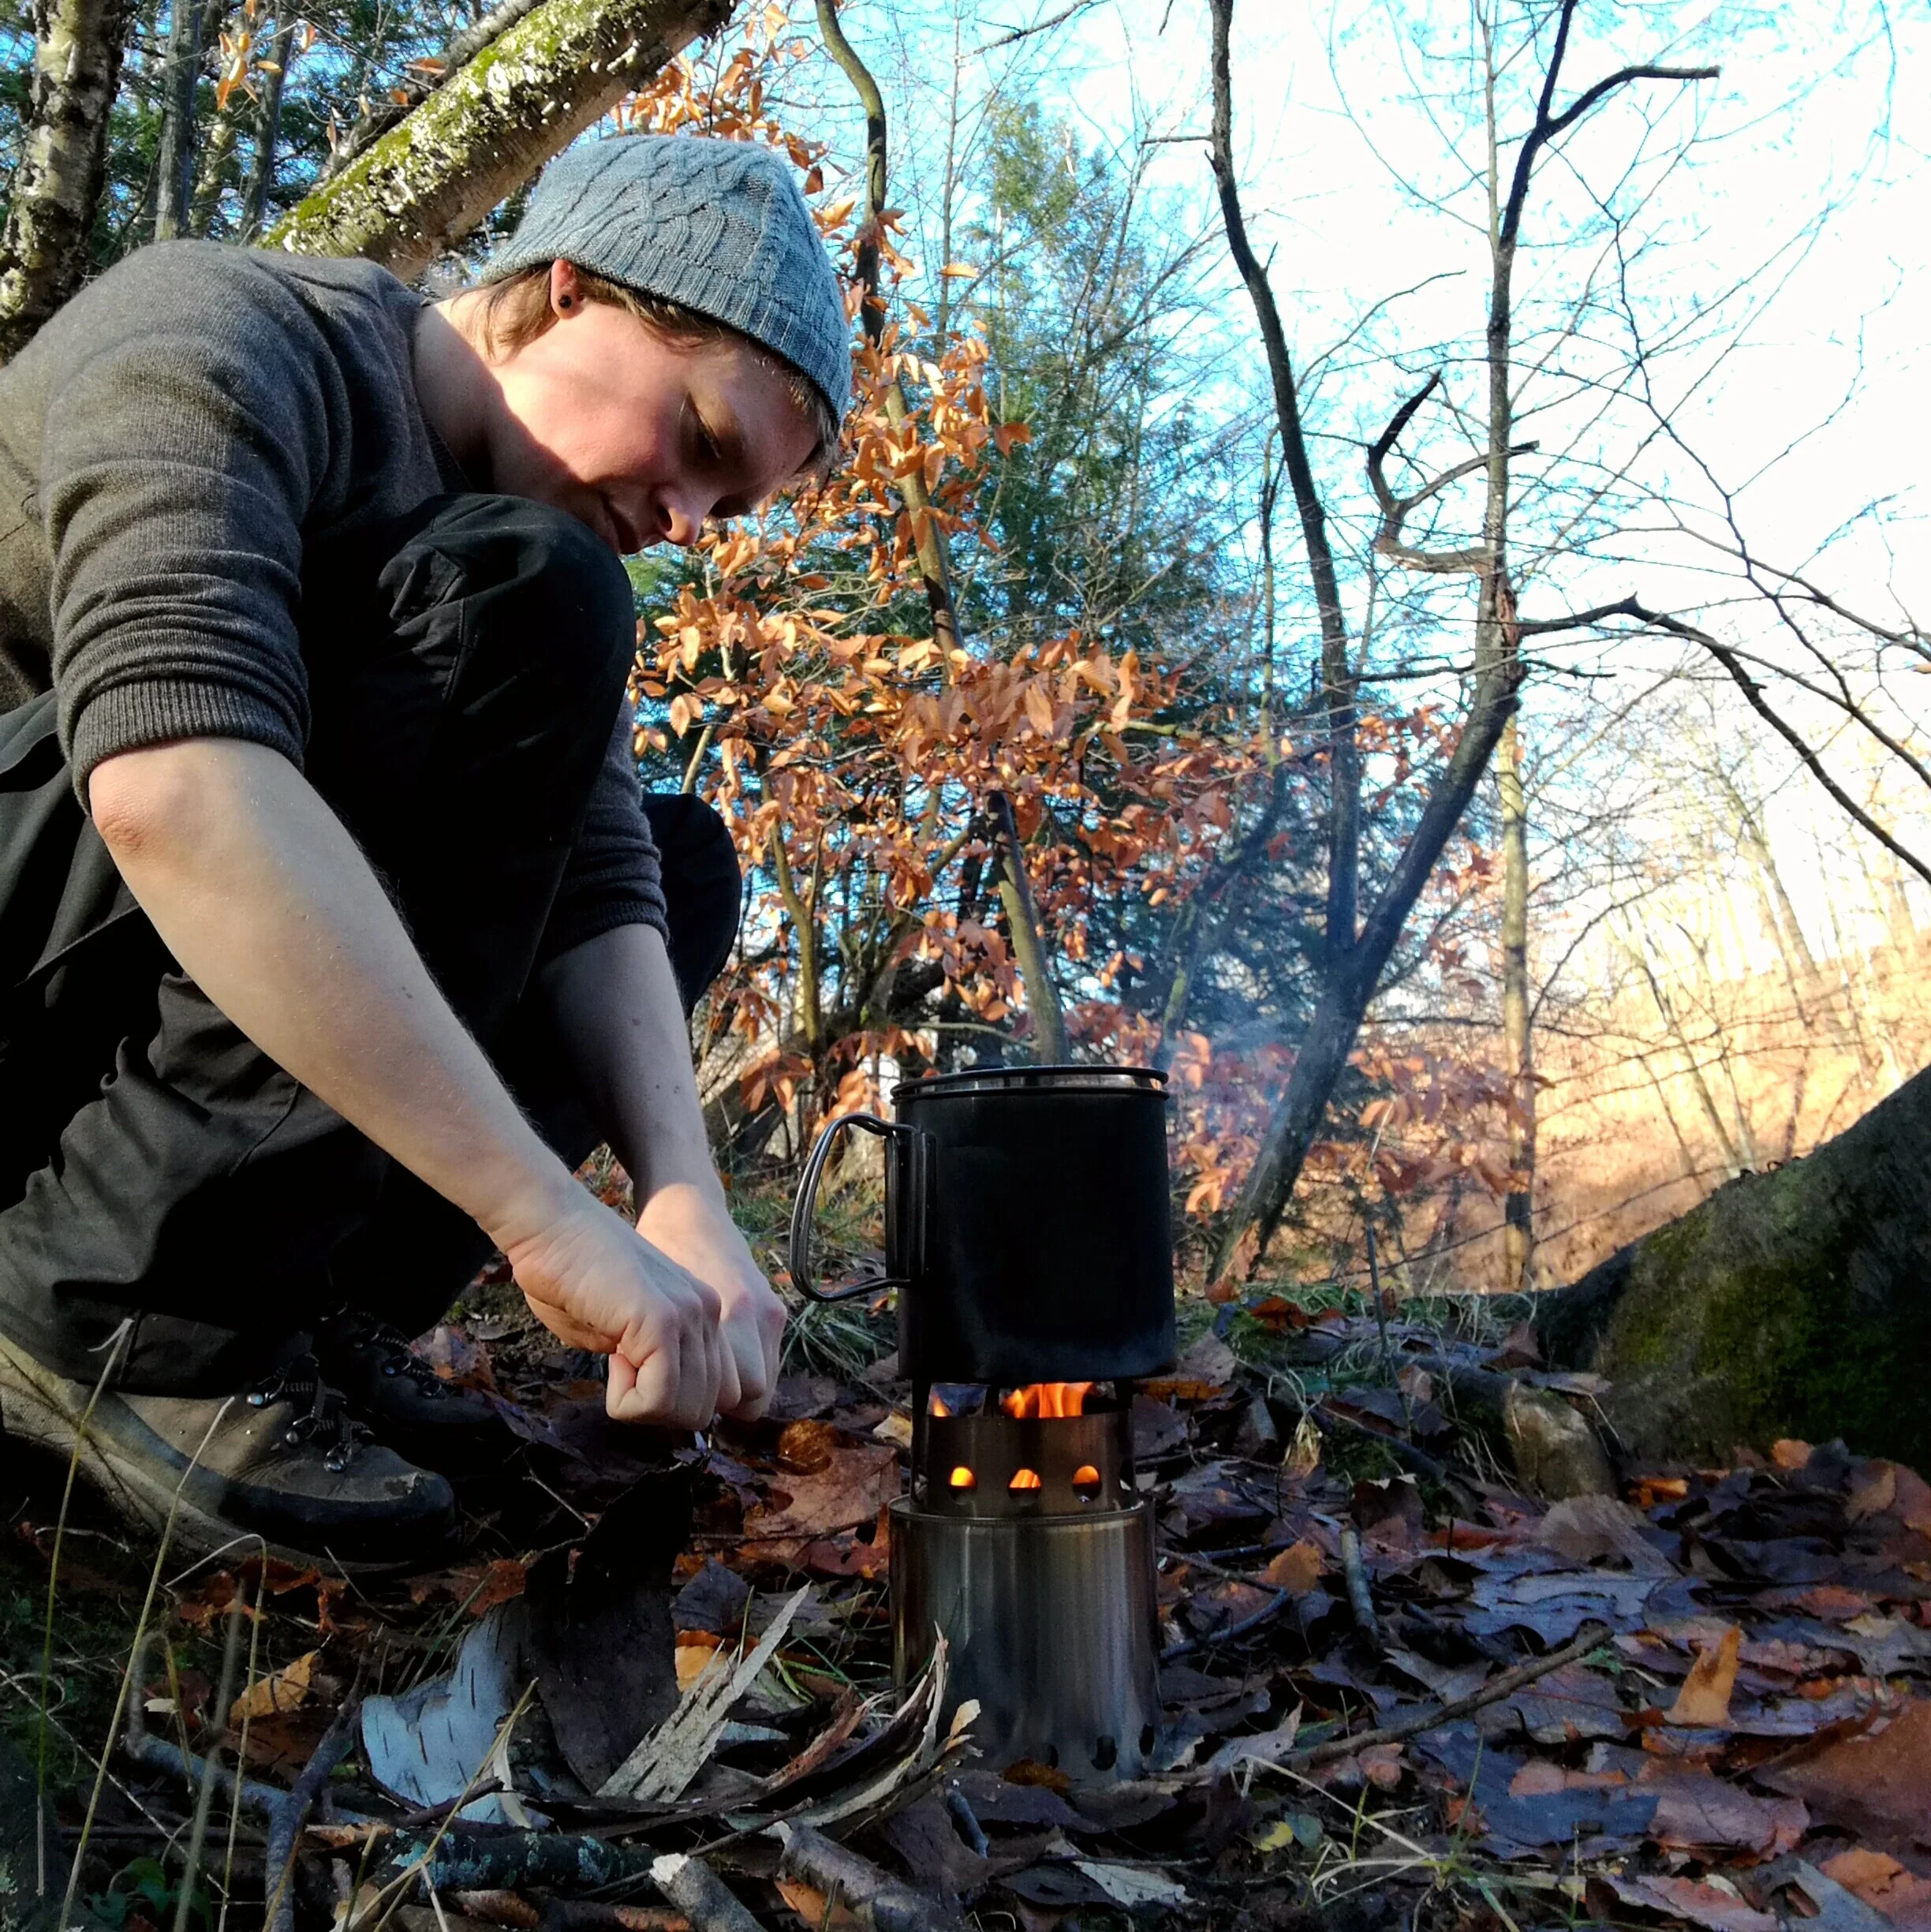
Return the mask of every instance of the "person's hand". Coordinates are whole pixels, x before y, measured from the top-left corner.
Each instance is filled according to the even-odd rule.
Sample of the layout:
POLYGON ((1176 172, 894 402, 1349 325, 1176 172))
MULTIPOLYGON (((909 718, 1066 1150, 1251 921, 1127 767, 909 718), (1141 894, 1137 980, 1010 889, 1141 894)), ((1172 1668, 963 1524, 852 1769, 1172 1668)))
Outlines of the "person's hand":
POLYGON ((783 1303, 767 1283, 717 1190, 685 1183, 661 1186, 645 1202, 637 1225, 641 1235, 715 1291, 721 1306, 722 1375, 718 1407, 727 1416, 749 1421, 764 1414, 775 1392, 786 1313, 783 1303))
POLYGON ((506 1248, 515 1277, 533 1313, 566 1343, 609 1355, 607 1411, 614 1420, 697 1429, 709 1426, 724 1391, 737 1400, 741 1380, 722 1338, 718 1291, 582 1190, 537 1234, 506 1248))

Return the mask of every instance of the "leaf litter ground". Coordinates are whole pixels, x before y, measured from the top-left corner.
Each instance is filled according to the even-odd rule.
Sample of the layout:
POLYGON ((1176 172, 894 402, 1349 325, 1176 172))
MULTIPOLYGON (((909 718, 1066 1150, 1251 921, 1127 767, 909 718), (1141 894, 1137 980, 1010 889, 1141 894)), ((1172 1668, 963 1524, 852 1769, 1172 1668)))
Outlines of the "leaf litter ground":
POLYGON ((1497 1929, 1588 1923, 1759 1932, 1817 1919, 1828 1932, 1931 1928, 1931 1485, 1903 1466, 1793 1442, 1727 1469, 1638 1471, 1617 1494, 1539 1499, 1512 1485, 1503 1445, 1454 1416, 1459 1367, 1549 1384, 1523 1339, 1263 1299, 1229 1310, 1135 1406, 1136 1454, 1160 1523, 1164 1722, 1145 1777, 1087 1788, 1048 1765, 986 1763, 942 1722, 943 1684, 891 1685, 886 1504, 898 1491, 908 1423, 879 1318, 802 1325, 771 1417, 694 1446, 608 1426, 595 1371, 487 1293, 419 1346, 439 1372, 490 1393, 519 1443, 515 1466, 475 1498, 458 1559, 431 1574, 377 1582, 258 1561, 166 1571, 156 1624, 114 1736, 114 1712, 153 1556, 84 1505, 69 1512, 45 1692, 39 1643, 62 1470, 25 1468, 6 1560, 7 1728, 32 1760, 45 1736, 63 1848, 85 1843, 77 1891, 99 1919, 145 1932, 177 1914, 200 1770, 244 1760, 242 1796, 219 1774, 189 1916, 458 1932, 458 1921, 656 1931, 722 1923, 689 1882, 711 1872, 767 1926, 1114 1924, 1497 1929), (224 1703, 222 1645, 232 1622, 243 1639, 224 1703), (667 1891, 667 1852, 701 1861, 667 1891))

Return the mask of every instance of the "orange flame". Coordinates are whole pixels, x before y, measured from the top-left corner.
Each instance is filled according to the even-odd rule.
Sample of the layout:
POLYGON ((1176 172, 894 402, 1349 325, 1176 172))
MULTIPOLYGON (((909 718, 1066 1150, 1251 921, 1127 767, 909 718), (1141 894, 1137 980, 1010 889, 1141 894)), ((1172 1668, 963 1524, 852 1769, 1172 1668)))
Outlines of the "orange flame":
POLYGON ((976 1488, 976 1475, 970 1467, 958 1466, 953 1468, 949 1478, 950 1486, 956 1489, 969 1490, 976 1488))
POLYGON ((928 1405, 928 1414, 932 1416, 949 1417, 954 1413, 942 1397, 935 1393, 930 1396, 928 1405))
POLYGON ((1089 1381, 1039 1383, 1010 1391, 1003 1399, 1001 1406, 1006 1414, 1018 1419, 1075 1418, 1083 1414, 1085 1398, 1095 1385, 1089 1381))
POLYGON ((1036 1472, 1027 1468, 1022 1468, 1014 1474, 1009 1484, 1009 1489, 1014 1492, 1035 1490, 1042 1488, 1042 1479, 1036 1472))

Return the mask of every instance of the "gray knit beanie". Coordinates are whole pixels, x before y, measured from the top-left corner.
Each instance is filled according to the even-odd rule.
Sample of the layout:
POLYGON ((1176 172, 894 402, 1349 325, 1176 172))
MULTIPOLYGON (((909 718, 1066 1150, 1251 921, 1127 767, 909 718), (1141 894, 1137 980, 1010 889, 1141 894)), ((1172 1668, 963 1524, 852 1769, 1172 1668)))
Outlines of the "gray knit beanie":
POLYGON ((708 137, 630 136, 590 140, 562 154, 546 168, 508 245, 489 264, 486 282, 559 259, 642 293, 676 303, 726 324, 768 348, 805 375, 840 418, 850 398, 850 334, 837 278, 792 174, 774 153, 752 144, 708 137))

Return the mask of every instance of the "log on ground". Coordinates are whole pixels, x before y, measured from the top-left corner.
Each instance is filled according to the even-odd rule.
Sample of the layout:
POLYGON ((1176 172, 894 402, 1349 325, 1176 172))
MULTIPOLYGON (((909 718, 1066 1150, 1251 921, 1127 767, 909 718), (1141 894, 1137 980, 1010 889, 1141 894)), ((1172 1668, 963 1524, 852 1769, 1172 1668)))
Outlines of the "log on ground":
POLYGON ((1627 1452, 1642 1460, 1725 1461, 1739 1444, 1764 1450, 1780 1437, 1819 1442, 1841 1437, 1862 1452, 1931 1467, 1931 1069, 1927 1069, 1807 1157, 1729 1183, 1694 1210, 1612 1255, 1571 1287, 1541 1297, 1534 1319, 1550 1363, 1598 1371, 1614 1385, 1604 1406, 1627 1452))

